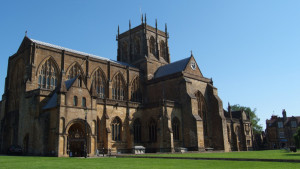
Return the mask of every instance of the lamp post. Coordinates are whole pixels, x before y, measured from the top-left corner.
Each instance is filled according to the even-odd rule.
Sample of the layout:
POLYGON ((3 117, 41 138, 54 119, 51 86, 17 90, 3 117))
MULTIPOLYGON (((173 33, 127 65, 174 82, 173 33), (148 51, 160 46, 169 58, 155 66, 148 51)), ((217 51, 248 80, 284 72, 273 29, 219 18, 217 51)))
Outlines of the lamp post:
POLYGON ((84 108, 85 114, 85 136, 84 151, 84 157, 87 158, 87 111, 88 111, 87 107, 84 108))

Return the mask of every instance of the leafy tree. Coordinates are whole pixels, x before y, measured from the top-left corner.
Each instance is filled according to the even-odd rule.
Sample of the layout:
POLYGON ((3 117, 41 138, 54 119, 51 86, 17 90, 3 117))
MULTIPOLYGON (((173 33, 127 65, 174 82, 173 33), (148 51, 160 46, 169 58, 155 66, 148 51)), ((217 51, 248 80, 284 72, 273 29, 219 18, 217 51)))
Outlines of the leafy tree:
POLYGON ((300 127, 298 127, 297 131, 294 135, 295 144, 297 148, 300 148, 300 127))
POLYGON ((250 115, 250 118, 254 134, 258 134, 262 132, 262 126, 257 123, 261 120, 256 115, 256 108, 255 108, 251 110, 251 108, 249 107, 241 106, 238 104, 234 104, 236 105, 231 106, 231 110, 234 111, 242 111, 246 112, 246 114, 250 115))

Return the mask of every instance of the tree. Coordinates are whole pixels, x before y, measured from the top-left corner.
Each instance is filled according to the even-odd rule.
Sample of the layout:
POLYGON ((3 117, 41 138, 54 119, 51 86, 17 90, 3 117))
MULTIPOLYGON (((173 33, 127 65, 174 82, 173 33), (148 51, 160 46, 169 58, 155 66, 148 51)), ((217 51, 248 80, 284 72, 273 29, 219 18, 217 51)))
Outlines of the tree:
POLYGON ((234 104, 236 105, 231 106, 231 110, 234 111, 243 111, 248 115, 250 116, 251 123, 253 130, 254 134, 260 134, 262 131, 262 126, 257 123, 261 120, 256 115, 256 108, 255 108, 251 110, 251 108, 249 107, 241 106, 238 104, 234 104))
POLYGON ((297 131, 294 135, 295 144, 297 148, 300 148, 300 127, 298 127, 297 131))

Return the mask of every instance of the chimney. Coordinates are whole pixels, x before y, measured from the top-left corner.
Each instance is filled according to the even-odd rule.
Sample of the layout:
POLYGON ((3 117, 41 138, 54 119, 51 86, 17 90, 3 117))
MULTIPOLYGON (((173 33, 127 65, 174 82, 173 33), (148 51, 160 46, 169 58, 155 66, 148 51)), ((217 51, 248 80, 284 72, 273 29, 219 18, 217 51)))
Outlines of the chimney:
POLYGON ((283 119, 285 122, 287 118, 285 109, 283 109, 282 112, 283 119))
POLYGON ((276 115, 272 115, 271 118, 271 120, 276 119, 277 119, 277 116, 276 115))

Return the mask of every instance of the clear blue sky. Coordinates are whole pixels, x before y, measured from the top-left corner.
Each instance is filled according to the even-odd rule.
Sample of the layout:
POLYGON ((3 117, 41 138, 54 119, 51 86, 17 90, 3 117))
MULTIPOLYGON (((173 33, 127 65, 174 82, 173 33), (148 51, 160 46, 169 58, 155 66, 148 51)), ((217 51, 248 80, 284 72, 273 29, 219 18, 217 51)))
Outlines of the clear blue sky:
POLYGON ((49 1, 15 0, 4 1, 0 1, 0 63, 0 93, 3 93, 6 74, 8 57, 16 52, 27 30, 30 38, 105 57, 116 60, 117 46, 115 39, 119 23, 121 32, 128 30, 128 22, 130 18, 133 27, 140 24, 140 13, 147 13, 147 23, 154 26, 157 17, 159 29, 163 30, 166 22, 170 36, 169 42, 171 61, 175 61, 190 56, 191 49, 204 76, 212 78, 222 100, 224 108, 227 109, 227 103, 244 105, 257 109, 257 115, 261 119, 260 124, 265 125, 265 120, 273 114, 281 116, 282 109, 286 109, 288 115, 300 116, 300 18, 300 1, 287 0, 283 1, 269 0, 242 0, 178 1, 106 1, 53 0, 49 1))

